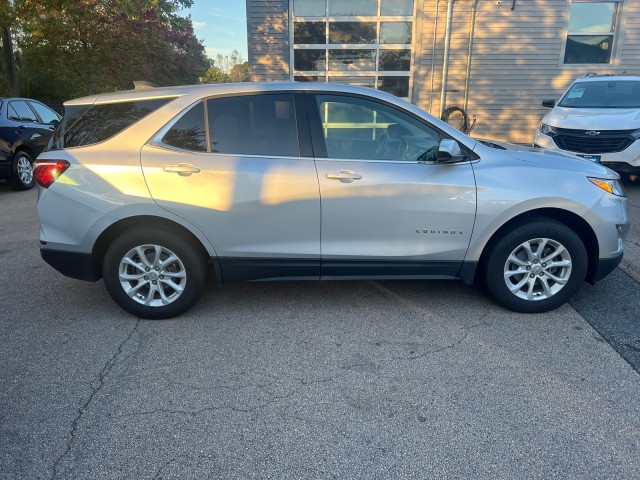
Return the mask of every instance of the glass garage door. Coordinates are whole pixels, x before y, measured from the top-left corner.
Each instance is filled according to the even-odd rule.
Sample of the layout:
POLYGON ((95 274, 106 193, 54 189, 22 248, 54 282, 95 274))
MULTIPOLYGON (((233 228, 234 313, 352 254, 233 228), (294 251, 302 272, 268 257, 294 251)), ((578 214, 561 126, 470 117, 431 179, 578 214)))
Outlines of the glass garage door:
POLYGON ((292 19, 290 25, 292 69, 292 79, 298 81, 337 82, 376 88, 406 99, 410 100, 413 59, 412 47, 414 22, 414 0, 290 0, 292 19))

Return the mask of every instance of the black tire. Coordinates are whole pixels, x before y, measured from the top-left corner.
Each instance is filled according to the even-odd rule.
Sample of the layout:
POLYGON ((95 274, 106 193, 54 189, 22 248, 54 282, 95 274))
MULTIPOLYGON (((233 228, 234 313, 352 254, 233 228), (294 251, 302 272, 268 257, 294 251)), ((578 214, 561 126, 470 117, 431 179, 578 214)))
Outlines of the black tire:
POLYGON ((185 312, 196 302, 202 291, 206 281, 208 266, 206 256, 201 246, 181 236, 171 232, 153 228, 143 228, 126 232, 116 239, 107 250, 103 262, 103 276, 105 285, 111 297, 121 308, 135 316, 146 319, 165 319, 175 317, 185 312), (177 259, 168 261, 172 253, 177 259), (131 278, 121 278, 121 274, 131 278), (129 288, 129 294, 124 290, 129 288))
POLYGON ((577 292, 585 278, 588 264, 587 252, 579 236, 566 225, 551 219, 535 219, 513 229, 496 242, 489 252, 483 269, 485 286, 497 303, 512 311, 527 313, 539 313, 552 310, 564 304, 577 292), (527 253, 527 245, 531 253, 527 253))
POLYGON ((14 189, 20 191, 31 189, 35 183, 33 176, 33 161, 30 155, 26 152, 22 151, 17 151, 14 156, 12 170, 12 175, 10 181, 11 184, 14 189))

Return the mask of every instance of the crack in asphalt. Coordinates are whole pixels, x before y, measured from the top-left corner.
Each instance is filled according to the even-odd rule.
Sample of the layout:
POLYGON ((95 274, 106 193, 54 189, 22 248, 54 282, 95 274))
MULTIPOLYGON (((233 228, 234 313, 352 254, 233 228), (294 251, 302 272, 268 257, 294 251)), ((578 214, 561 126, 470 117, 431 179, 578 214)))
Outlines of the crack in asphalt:
MULTIPOLYGON (((51 480, 58 478, 58 469, 61 463, 71 451, 74 444, 79 423, 85 413, 91 405, 95 397, 103 387, 107 377, 117 362, 119 357, 123 353, 124 347, 129 341, 137 330, 141 322, 139 317, 134 326, 127 336, 118 346, 115 352, 102 368, 98 374, 97 379, 90 383, 91 391, 90 395, 84 403, 78 410, 77 414, 72 423, 69 433, 69 437, 64 451, 56 460, 52 468, 52 473, 51 480)), ((131 355, 125 358, 131 358, 131 355)))
MULTIPOLYGON (((457 326, 462 332, 456 340, 446 345, 436 347, 415 355, 413 351, 408 355, 396 356, 369 362, 358 362, 340 366, 341 372, 325 377, 313 380, 302 378, 294 378, 300 384, 285 394, 277 395, 269 391, 268 387, 274 383, 250 384, 237 386, 223 385, 217 386, 232 391, 237 391, 248 388, 257 388, 270 398, 262 398, 260 403, 254 406, 240 407, 236 405, 223 403, 216 406, 209 406, 198 409, 178 409, 158 408, 115 415, 113 418, 138 417, 161 414, 172 415, 182 415, 194 417, 206 413, 226 410, 239 413, 250 413, 264 409, 281 400, 287 399, 299 394, 301 390, 322 383, 333 382, 352 373, 353 368, 386 365, 403 361, 415 361, 456 347, 467 339, 473 329, 492 324, 485 320, 491 311, 488 307, 479 317, 475 324, 467 326, 457 326)), ((381 291, 383 295, 392 297, 408 310, 424 314, 428 313, 419 306, 388 289, 374 282, 371 282, 374 287, 381 291)), ((169 460, 161 470, 171 463, 169 460)), ((380 377, 378 372, 375 376, 380 377)))
POLYGON ((304 379, 296 379, 300 384, 288 393, 281 395, 275 395, 267 390, 268 385, 247 385, 238 389, 243 388, 256 387, 272 398, 252 407, 243 408, 231 405, 210 406, 195 410, 175 409, 168 409, 160 408, 144 411, 132 412, 114 416, 113 418, 135 417, 159 414, 160 413, 172 415, 181 415, 196 416, 201 414, 215 411, 226 410, 241 413, 251 413, 266 408, 275 403, 281 400, 293 397, 302 389, 316 384, 330 382, 347 375, 347 372, 329 377, 311 381, 307 381, 304 379))
POLYGON ((213 461, 216 459, 206 455, 201 454, 196 456, 191 456, 184 454, 174 458, 171 458, 165 462, 163 464, 158 470, 154 476, 152 480, 161 480, 163 472, 173 463, 185 458, 189 458, 191 460, 200 460, 213 461))

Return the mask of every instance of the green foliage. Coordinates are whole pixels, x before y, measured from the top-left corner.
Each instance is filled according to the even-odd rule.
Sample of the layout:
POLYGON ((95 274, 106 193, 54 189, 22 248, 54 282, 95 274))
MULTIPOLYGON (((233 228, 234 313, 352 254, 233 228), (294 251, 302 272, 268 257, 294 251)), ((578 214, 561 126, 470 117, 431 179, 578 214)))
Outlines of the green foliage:
POLYGON ((227 81, 227 75, 219 68, 215 66, 211 66, 200 79, 200 83, 206 84, 211 83, 222 83, 227 81))
POLYGON ((4 15, 0 19, 9 18, 17 38, 17 60, 22 95, 39 98, 66 99, 94 93, 132 88, 133 80, 148 80, 160 85, 195 84, 210 65, 201 42, 196 38, 190 17, 184 18, 178 15, 179 10, 192 4, 192 0, 14 0, 12 16, 4 15))
POLYGON ((244 61, 237 50, 233 50, 230 55, 226 55, 218 54, 214 63, 207 71, 204 76, 200 78, 200 83, 244 82, 250 81, 248 62, 244 61))

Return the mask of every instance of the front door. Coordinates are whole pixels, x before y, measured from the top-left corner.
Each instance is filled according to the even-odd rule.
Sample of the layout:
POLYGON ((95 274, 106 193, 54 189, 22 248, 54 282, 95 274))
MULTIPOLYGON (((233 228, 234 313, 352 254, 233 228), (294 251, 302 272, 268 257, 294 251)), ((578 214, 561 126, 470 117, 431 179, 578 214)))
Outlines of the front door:
POLYGON ((309 103, 321 196, 322 216, 321 246, 322 252, 322 277, 382 277, 407 278, 440 276, 456 277, 465 257, 473 229, 476 206, 476 190, 472 166, 469 160, 450 164, 436 163, 438 143, 443 134, 412 115, 393 106, 362 97, 333 94, 309 94, 309 103))

